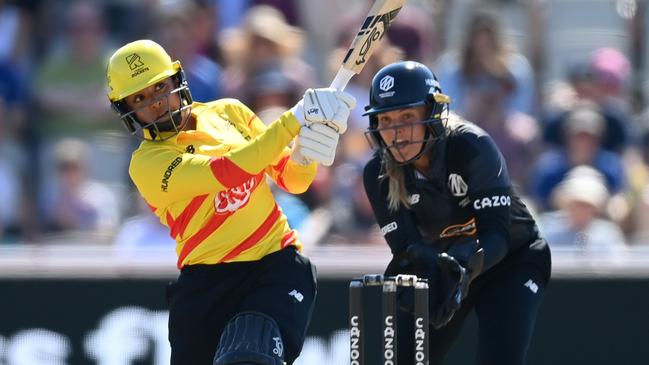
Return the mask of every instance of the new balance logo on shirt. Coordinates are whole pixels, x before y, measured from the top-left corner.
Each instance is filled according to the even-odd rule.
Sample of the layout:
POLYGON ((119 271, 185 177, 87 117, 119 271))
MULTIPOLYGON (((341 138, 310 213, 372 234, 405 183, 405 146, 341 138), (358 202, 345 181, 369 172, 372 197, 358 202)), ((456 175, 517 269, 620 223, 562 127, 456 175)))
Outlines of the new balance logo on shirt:
POLYGON ((292 291, 288 293, 288 295, 294 297, 296 301, 301 302, 304 298, 303 294, 298 291, 295 289, 292 290, 292 291))
POLYGON ((529 288, 529 290, 536 294, 538 291, 538 285, 530 279, 523 285, 528 288, 529 288))
POLYGON ((412 194, 410 197, 409 202, 412 206, 413 205, 418 203, 420 199, 420 195, 418 194, 412 194))

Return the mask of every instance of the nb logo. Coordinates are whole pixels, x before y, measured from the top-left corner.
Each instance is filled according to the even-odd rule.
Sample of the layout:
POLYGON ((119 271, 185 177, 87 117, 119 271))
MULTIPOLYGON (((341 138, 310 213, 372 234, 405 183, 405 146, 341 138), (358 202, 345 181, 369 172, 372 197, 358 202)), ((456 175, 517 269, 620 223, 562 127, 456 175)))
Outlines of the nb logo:
POLYGON ((292 290, 292 291, 288 293, 288 295, 294 297, 298 302, 302 302, 304 298, 303 294, 298 291, 295 289, 292 290))
POLYGON ((420 200, 420 195, 418 194, 413 194, 410 196, 409 203, 412 205, 417 204, 420 200))
POLYGON ((317 108, 313 108, 309 109, 305 112, 309 115, 317 114, 319 113, 319 109, 317 108))
POLYGON ((536 294, 538 291, 538 285, 530 279, 523 285, 528 288, 529 288, 529 290, 536 294))

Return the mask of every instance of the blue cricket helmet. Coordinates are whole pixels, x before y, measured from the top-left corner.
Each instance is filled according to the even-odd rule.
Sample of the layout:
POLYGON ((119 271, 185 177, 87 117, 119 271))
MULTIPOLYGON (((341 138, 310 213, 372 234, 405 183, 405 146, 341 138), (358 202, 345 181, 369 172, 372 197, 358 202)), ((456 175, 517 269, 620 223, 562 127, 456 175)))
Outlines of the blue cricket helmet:
POLYGON ((373 147, 381 149, 385 152, 388 147, 381 137, 377 115, 384 112, 400 109, 422 106, 429 106, 430 114, 423 122, 427 127, 427 136, 421 153, 416 156, 417 159, 424 151, 424 147, 432 140, 443 137, 445 133, 445 127, 444 122, 450 99, 447 95, 443 94, 438 79, 428 67, 418 62, 412 61, 403 61, 387 65, 377 72, 372 81, 369 96, 369 103, 365 108, 364 116, 369 116, 369 127, 365 134, 369 142, 373 147))

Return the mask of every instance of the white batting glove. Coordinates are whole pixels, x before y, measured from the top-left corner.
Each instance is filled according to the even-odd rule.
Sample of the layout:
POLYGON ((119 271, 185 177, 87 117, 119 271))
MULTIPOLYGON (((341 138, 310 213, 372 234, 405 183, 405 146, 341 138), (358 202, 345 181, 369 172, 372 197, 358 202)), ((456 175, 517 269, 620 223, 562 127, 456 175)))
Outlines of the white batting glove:
POLYGON ((310 126, 314 124, 325 124, 341 134, 345 132, 347 128, 347 120, 350 114, 351 109, 355 108, 356 100, 352 95, 332 88, 319 88, 317 89, 307 89, 302 100, 292 109, 293 113, 302 125, 310 126))
POLYGON ((324 166, 330 166, 333 164, 339 138, 339 134, 333 129, 327 125, 318 123, 307 127, 307 126, 302 127, 293 147, 293 151, 291 157, 294 161, 304 165, 314 162, 320 163, 324 166))

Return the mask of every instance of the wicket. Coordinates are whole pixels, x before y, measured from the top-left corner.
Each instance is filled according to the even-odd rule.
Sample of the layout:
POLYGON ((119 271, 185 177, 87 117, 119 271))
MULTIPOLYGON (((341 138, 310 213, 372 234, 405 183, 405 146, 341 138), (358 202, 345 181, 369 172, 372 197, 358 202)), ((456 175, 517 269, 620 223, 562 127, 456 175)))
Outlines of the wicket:
POLYGON ((382 365, 397 365, 397 287, 414 287, 414 343, 415 365, 428 365, 428 337, 429 320, 428 309, 428 281, 413 275, 384 276, 379 274, 369 274, 359 278, 355 278, 350 282, 349 297, 350 354, 350 365, 361 365, 365 364, 364 353, 364 343, 363 288, 375 286, 382 286, 382 365))

